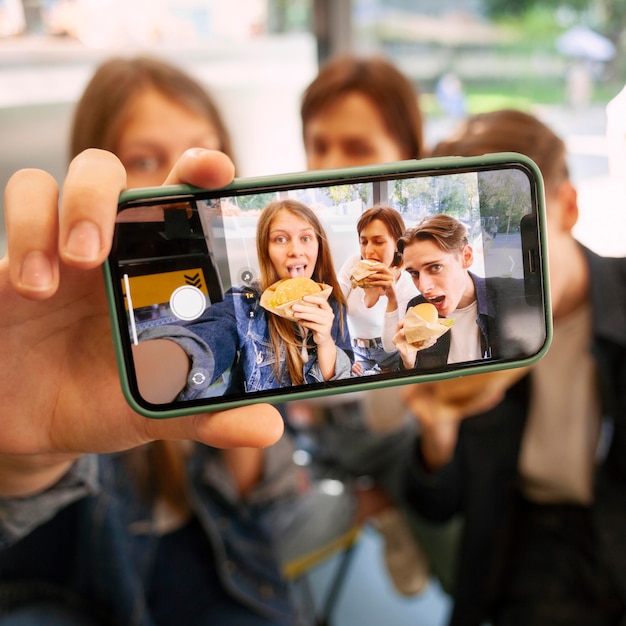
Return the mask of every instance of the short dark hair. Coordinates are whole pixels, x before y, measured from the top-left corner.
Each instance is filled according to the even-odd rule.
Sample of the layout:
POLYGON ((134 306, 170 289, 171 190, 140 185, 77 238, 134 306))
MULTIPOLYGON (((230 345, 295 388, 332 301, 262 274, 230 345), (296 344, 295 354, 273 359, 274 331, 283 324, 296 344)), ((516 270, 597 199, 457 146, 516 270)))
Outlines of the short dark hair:
POLYGON ((362 214, 357 223, 357 233, 359 233, 373 221, 378 220, 382 221, 386 226, 394 240, 396 241, 404 234, 406 227, 403 218, 399 212, 391 207, 387 206, 377 205, 367 210, 362 214))

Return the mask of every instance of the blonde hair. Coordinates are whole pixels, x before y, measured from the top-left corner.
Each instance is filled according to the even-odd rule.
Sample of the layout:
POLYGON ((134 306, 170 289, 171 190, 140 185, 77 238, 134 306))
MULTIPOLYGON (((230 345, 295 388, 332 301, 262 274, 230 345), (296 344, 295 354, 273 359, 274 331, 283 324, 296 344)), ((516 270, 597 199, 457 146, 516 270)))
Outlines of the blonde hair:
MULTIPOLYGON (((263 209, 257 225, 256 240, 260 269, 262 290, 266 289, 280 278, 269 256, 269 237, 272 221, 281 210, 285 210, 309 223, 314 230, 318 244, 318 253, 312 279, 330 285, 333 289, 333 295, 339 306, 339 327, 344 333, 344 312, 347 304, 336 275, 330 249, 325 231, 316 214, 307 205, 292 199, 273 201, 263 209)), ((303 367, 304 363, 301 355, 302 341, 298 341, 295 323, 275 315, 268 315, 268 324, 272 345, 275 356, 274 371, 277 378, 281 379, 282 367, 280 355, 284 349, 287 369, 292 385, 304 384, 303 367)))

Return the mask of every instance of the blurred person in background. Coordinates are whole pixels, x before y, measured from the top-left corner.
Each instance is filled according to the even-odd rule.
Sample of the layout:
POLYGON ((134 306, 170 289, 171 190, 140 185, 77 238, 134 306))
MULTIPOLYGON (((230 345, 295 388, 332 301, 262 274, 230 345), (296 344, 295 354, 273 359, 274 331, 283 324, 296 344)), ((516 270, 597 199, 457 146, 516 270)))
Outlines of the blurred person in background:
MULTIPOLYGON (((415 595, 423 590, 429 578, 429 556, 433 562, 433 568, 445 585, 448 571, 448 532, 441 528, 431 528, 405 507, 401 486, 401 477, 416 435, 414 421, 407 413, 398 389, 391 388, 306 402, 287 403, 288 424, 314 425, 316 444, 311 467, 314 472, 325 472, 344 480, 355 500, 354 524, 370 520, 383 537, 385 562, 395 588, 403 595, 415 595)), ((305 91, 301 105, 302 131, 308 169, 312 170, 378 164, 401 160, 421 158, 424 154, 422 117, 416 87, 386 58, 343 55, 328 61, 305 91)), ((380 299, 386 307, 387 297, 381 294, 380 299)))
POLYGON ((421 428, 406 478, 407 495, 417 510, 429 519, 443 521, 461 512, 465 521, 456 569, 450 626, 480 626, 487 621, 495 626, 618 626, 626 623, 626 395, 626 259, 600 257, 580 245, 571 234, 578 217, 577 194, 568 173, 566 149, 563 140, 536 117, 516 110, 501 110, 469 117, 451 137, 434 147, 434 156, 471 156, 504 151, 526 154, 539 165, 545 184, 550 285, 554 322, 553 342, 544 358, 530 367, 411 387, 404 392, 421 428), (454 395, 462 387, 465 393, 462 403, 455 401, 454 395))

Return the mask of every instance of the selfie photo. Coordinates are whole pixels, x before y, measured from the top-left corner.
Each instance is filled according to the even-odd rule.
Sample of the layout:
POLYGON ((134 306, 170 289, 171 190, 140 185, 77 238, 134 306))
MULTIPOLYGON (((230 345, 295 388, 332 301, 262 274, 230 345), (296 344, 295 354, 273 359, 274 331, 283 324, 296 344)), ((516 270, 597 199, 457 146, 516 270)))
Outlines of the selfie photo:
POLYGON ((210 398, 249 399, 251 394, 265 398, 287 392, 339 389, 356 383, 397 382, 416 375, 444 373, 483 363, 505 363, 537 357, 548 338, 540 267, 525 266, 524 259, 539 252, 539 208, 534 179, 524 167, 507 165, 386 176, 378 179, 261 188, 257 191, 197 197, 140 201, 133 197, 120 209, 113 259, 117 266, 132 345, 156 340, 169 349, 163 356, 164 373, 158 373, 158 352, 153 353, 149 369, 133 368, 142 399, 153 404, 188 402, 210 398), (166 356, 174 346, 180 348, 184 369, 173 376, 166 356), (521 226, 530 220, 538 224, 533 235, 521 226), (166 377, 173 387, 166 392, 163 382, 166 377))

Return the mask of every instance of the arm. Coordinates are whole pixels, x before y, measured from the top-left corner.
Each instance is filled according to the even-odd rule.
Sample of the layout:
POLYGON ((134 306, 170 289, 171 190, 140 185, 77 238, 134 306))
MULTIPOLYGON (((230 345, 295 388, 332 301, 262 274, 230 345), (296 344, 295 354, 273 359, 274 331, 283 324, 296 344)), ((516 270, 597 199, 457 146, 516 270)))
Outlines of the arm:
MULTIPOLYGON (((71 464, 63 473, 63 475, 55 479, 44 489, 39 489, 27 494, 6 494, 0 498, 0 549, 15 543, 52 518, 62 509, 87 496, 94 495, 100 491, 98 461, 96 455, 84 455, 71 464)), ((1 476, 5 476, 6 458, 2 458, 1 476)), ((12 476, 9 471, 6 476, 12 476)))
POLYGON ((348 300, 349 295, 352 290, 352 284, 350 278, 351 273, 354 266, 360 258, 360 255, 351 255, 345 262, 337 274, 337 279, 345 299, 348 300))
POLYGON ((209 307, 198 322, 185 326, 167 324, 147 329, 138 334, 140 341, 134 353, 139 385, 144 398, 149 399, 148 392, 155 398, 161 398, 159 402, 167 402, 173 399, 188 400, 204 397, 206 390, 226 371, 235 363, 239 346, 233 290, 229 290, 223 301, 214 304, 209 307), (198 372, 202 372, 201 383, 195 376, 198 372), (142 361, 136 360, 139 353, 142 361))
POLYGON ((404 399, 419 423, 421 453, 425 468, 432 472, 438 470, 452 459, 456 445, 461 421, 472 416, 488 411, 500 403, 503 399, 507 390, 528 373, 528 367, 511 369, 409 386, 404 391, 404 399))
POLYGON ((393 342, 393 338, 398 331, 398 326, 399 320, 398 309, 396 311, 385 313, 383 324, 382 341, 384 349, 388 352, 392 352, 398 349, 393 342))
MULTIPOLYGON (((55 484, 82 454, 125 450, 156 439, 192 439, 218 447, 244 445, 267 446, 281 436, 283 424, 277 412, 269 406, 259 406, 252 421, 244 409, 166 420, 151 420, 134 413, 124 399, 120 387, 101 268, 110 248, 119 193, 125 184, 125 172, 116 157, 105 151, 88 150, 72 161, 66 178, 59 208, 59 190, 53 178, 40 170, 21 170, 7 183, 5 200, 9 255, 0 261, 0 305, 3 323, 0 329, 0 363, 4 373, 0 380, 0 395, 3 399, 0 439, 1 495, 33 495, 55 484)), ((223 186, 232 178, 232 164, 225 156, 215 152, 193 150, 181 158, 166 183, 185 181, 203 187, 223 186)))
POLYGON ((383 346, 386 351, 391 352, 398 349, 393 342, 393 337, 398 331, 398 324, 404 317, 408 308, 418 302, 414 299, 418 297, 419 293, 413 282, 406 272, 402 272, 397 281, 395 290, 398 305, 395 310, 388 310, 385 315, 382 338, 383 342, 383 346))

